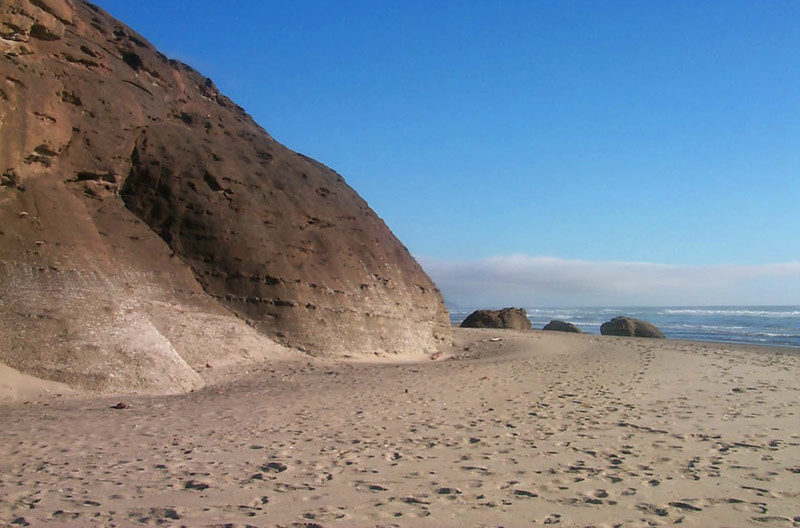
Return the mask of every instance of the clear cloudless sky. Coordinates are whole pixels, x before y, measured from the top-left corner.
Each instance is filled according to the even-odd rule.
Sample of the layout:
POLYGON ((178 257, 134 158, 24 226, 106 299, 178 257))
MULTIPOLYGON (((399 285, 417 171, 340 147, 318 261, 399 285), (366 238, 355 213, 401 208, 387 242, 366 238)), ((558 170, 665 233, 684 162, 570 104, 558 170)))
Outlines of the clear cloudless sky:
POLYGON ((800 261, 800 1, 645 1, 279 1, 97 0, 97 4, 136 30, 167 55, 185 61, 209 77, 281 143, 321 161, 343 175, 416 256, 465 262, 505 255, 548 256, 589 261, 647 262, 683 266, 754 265, 800 261))

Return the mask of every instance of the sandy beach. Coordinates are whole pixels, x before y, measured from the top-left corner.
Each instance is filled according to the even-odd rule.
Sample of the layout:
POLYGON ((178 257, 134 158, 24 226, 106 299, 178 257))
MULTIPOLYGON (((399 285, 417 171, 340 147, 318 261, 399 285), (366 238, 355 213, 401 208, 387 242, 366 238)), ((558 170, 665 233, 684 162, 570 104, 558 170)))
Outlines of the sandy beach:
POLYGON ((800 526, 800 396, 798 351, 706 343, 550 333, 455 329, 455 345, 434 362, 369 363, 308 360, 272 362, 232 383, 219 370, 219 384, 182 396, 103 397, 69 394, 57 386, 35 385, 24 391, 4 391, 0 414, 0 519, 2 525, 117 526, 522 526, 548 524, 567 526, 800 526), (128 408, 111 408, 122 400, 128 408))

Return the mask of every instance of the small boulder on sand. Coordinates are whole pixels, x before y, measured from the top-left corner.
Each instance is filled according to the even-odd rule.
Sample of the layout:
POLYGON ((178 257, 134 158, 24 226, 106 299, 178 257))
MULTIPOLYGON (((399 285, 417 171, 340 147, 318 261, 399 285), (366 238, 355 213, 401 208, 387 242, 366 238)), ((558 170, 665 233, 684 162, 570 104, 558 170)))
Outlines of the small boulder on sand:
POLYGON ((623 336, 655 338, 664 338, 663 333, 654 325, 645 321, 621 316, 613 318, 611 321, 601 324, 601 335, 623 336))
POLYGON ((546 331, 554 331, 574 333, 583 333, 577 326, 572 323, 562 321, 558 320, 553 320, 542 328, 546 331))
POLYGON ((531 324, 524 308, 505 308, 501 310, 476 310, 463 321, 460 326, 466 328, 491 328, 506 329, 531 330, 531 324))

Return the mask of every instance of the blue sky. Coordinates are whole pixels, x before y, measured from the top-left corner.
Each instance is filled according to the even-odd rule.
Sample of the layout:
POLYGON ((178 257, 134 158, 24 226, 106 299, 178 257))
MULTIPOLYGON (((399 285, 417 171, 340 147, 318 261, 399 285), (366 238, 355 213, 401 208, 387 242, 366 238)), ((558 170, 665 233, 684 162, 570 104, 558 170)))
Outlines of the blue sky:
POLYGON ((547 1, 421 2, 407 1, 253 2, 98 0, 98 4, 145 36, 167 55, 186 61, 208 76, 279 141, 334 168, 368 201, 440 285, 446 297, 457 304, 597 305, 612 304, 800 304, 800 264, 800 223, 800 3, 792 1, 646 2, 547 1), (575 271, 620 287, 595 289, 575 279, 575 271))

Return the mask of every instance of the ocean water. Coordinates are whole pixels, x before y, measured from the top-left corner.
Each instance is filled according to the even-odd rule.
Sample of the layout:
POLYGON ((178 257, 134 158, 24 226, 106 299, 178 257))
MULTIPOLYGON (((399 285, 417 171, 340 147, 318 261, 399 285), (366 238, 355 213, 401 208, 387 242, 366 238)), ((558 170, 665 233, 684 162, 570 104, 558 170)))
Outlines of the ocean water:
MULTIPOLYGON (((601 324, 620 314, 654 323, 668 338, 794 347, 800 347, 800 306, 718 306, 714 307, 615 307, 593 308, 525 308, 534 329, 540 329, 554 318, 573 323, 586 333, 599 334, 601 324)), ((460 324, 473 309, 450 309, 451 321, 460 324)))

